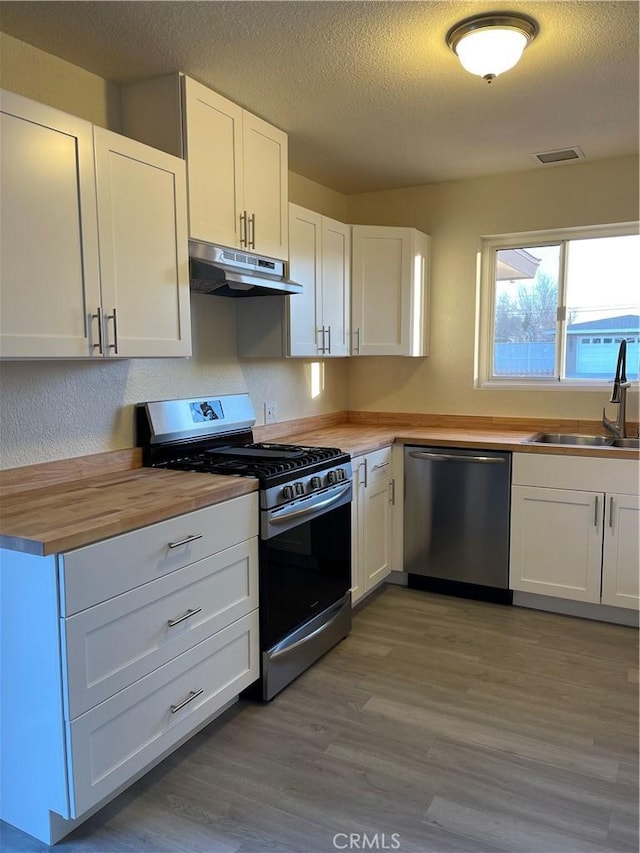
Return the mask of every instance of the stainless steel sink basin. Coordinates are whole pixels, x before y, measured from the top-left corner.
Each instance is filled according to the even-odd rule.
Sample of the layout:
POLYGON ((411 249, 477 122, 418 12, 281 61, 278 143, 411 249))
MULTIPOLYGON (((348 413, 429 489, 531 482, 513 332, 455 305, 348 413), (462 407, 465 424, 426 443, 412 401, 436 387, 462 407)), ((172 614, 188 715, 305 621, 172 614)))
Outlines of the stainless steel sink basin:
POLYGON ((557 444, 577 446, 611 446, 614 442, 613 437, 604 436, 562 433, 539 433, 526 440, 532 443, 557 444))
POLYGON ((613 440, 611 447, 614 447, 624 449, 640 449, 640 438, 622 438, 613 440))

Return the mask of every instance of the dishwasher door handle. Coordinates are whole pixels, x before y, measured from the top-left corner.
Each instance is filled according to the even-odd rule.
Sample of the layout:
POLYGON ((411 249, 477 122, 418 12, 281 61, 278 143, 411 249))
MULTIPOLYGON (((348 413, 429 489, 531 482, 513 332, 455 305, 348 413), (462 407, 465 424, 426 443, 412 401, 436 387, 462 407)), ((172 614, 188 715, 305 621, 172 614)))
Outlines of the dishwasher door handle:
POLYGON ((424 452, 413 451, 408 454, 413 458, 435 461, 456 462, 467 462, 485 464, 502 464, 506 461, 504 457, 474 456, 470 456, 424 452))

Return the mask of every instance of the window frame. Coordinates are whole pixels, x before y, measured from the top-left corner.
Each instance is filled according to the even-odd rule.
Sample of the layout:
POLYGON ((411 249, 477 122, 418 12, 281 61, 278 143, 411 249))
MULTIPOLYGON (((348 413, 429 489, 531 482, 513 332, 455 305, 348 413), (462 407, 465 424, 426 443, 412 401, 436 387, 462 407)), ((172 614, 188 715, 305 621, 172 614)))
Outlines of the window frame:
MULTIPOLYGON (((474 374, 474 389, 487 389, 524 390, 528 389, 547 390, 584 390, 599 391, 611 384, 611 380, 568 378, 557 375, 549 377, 531 377, 519 376, 500 377, 492 376, 496 289, 495 284, 497 251, 503 249, 560 245, 560 253, 556 331, 556 365, 562 368, 566 353, 566 317, 567 243, 573 240, 638 235, 640 231, 640 222, 635 221, 603 225, 486 235, 480 236, 476 262, 476 320, 474 374)), ((633 381, 632 386, 637 387, 640 383, 633 381)))

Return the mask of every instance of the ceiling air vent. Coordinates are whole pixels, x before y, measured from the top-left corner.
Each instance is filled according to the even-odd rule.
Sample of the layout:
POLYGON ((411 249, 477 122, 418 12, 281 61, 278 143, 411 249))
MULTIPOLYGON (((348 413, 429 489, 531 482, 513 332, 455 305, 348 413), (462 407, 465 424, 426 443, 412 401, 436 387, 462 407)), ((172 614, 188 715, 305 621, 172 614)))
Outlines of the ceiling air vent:
POLYGON ((585 159, 583 152, 577 147, 561 149, 535 153, 531 155, 537 162, 544 165, 568 162, 585 159))

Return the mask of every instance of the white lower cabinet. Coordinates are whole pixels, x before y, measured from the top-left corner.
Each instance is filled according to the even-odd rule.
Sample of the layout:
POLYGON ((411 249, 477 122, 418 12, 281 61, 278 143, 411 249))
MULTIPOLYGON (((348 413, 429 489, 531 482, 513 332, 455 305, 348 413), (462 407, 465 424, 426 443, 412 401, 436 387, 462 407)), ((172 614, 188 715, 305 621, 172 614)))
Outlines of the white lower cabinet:
POLYGON ((392 507, 395 482, 392 476, 391 446, 352 459, 354 478, 354 494, 352 504, 352 605, 368 593, 391 573, 392 520, 392 507))
POLYGON ((257 496, 253 493, 59 555, 40 557, 9 551, 2 551, 1 600, 3 625, 2 660, 2 751, 0 759, 1 818, 51 845, 220 713, 259 676, 257 496), (22 697, 20 702, 7 701, 11 696, 22 697))
POLYGON ((510 586, 513 590, 598 604, 637 609, 640 600, 638 583, 640 505, 637 492, 638 464, 630 461, 514 454, 511 519, 510 586))

